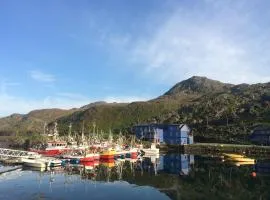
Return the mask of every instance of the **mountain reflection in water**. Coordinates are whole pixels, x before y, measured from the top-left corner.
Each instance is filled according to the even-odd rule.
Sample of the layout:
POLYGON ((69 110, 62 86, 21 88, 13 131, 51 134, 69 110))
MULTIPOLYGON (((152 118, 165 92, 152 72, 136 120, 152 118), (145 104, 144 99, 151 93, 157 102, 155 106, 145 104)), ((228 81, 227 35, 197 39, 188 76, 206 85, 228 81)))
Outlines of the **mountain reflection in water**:
POLYGON ((5 180, 1 174, 0 179, 0 199, 103 199, 208 199, 270 199, 269 184, 270 186, 270 161, 265 159, 258 160, 253 164, 245 164, 241 165, 225 159, 223 156, 196 156, 184 154, 169 154, 157 156, 147 157, 138 160, 130 159, 121 159, 114 161, 84 163, 84 165, 72 165, 68 164, 64 167, 56 168, 48 170, 34 171, 38 169, 25 169, 17 177, 11 172, 4 177, 13 177, 5 180))

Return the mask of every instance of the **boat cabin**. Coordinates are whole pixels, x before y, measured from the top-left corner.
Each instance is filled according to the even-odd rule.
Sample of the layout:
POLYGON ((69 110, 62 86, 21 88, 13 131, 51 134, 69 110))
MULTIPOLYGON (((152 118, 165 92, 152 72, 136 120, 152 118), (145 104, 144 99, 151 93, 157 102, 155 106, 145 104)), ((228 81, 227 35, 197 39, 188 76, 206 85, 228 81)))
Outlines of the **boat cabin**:
POLYGON ((56 141, 50 141, 52 142, 48 142, 48 146, 46 147, 50 148, 61 147, 66 147, 67 145, 67 143, 62 141, 54 142, 56 141))

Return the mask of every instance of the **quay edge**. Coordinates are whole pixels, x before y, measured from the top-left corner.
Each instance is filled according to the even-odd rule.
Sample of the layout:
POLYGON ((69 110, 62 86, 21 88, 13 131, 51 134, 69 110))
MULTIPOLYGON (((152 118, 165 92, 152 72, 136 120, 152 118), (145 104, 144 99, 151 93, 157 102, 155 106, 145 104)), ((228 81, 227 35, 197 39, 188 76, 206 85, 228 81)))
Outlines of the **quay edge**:
POLYGON ((176 152, 190 154, 194 154, 213 153, 232 153, 251 154, 270 155, 270 146, 247 145, 229 144, 209 143, 194 143, 196 144, 184 145, 167 145, 163 144, 159 145, 161 152, 176 152))

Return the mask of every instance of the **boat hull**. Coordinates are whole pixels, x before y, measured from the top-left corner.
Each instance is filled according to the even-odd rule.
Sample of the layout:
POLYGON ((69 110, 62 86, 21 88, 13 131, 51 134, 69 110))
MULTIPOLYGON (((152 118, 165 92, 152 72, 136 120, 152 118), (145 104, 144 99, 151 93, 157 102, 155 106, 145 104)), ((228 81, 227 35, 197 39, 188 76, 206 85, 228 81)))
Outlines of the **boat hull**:
POLYGON ((84 158, 80 158, 80 162, 93 162, 94 161, 94 157, 82 157, 84 158))
POLYGON ((67 149, 64 150, 58 149, 42 150, 29 149, 31 150, 29 151, 35 152, 39 154, 41 154, 45 156, 55 156, 59 155, 68 151, 67 149))
POLYGON ((46 163, 42 161, 38 160, 28 159, 22 159, 23 164, 28 167, 43 168, 47 167, 46 163))

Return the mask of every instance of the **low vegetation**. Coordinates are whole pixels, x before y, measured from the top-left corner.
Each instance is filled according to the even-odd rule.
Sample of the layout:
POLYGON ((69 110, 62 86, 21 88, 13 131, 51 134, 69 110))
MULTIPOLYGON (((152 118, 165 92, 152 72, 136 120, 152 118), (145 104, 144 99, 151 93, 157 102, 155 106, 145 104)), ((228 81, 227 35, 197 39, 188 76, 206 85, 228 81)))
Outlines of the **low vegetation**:
POLYGON ((192 127, 196 140, 207 142, 211 141, 218 142, 241 143, 248 143, 248 137, 252 129, 259 124, 270 124, 270 83, 249 85, 245 84, 237 85, 227 84, 201 77, 193 77, 175 85, 174 87, 163 95, 155 99, 145 102, 135 102, 128 104, 109 103, 101 102, 90 104, 78 109, 66 110, 53 109, 33 111, 26 115, 12 115, 8 117, 0 119, 0 133, 11 132, 19 132, 22 134, 29 132, 38 134, 43 132, 43 127, 45 122, 49 124, 49 128, 53 126, 53 122, 57 121, 59 125, 59 131, 61 135, 67 135, 69 123, 72 123, 74 132, 80 133, 84 122, 86 132, 98 132, 108 133, 110 129, 116 134, 121 130, 123 134, 130 134, 132 125, 146 123, 185 123, 192 127))

